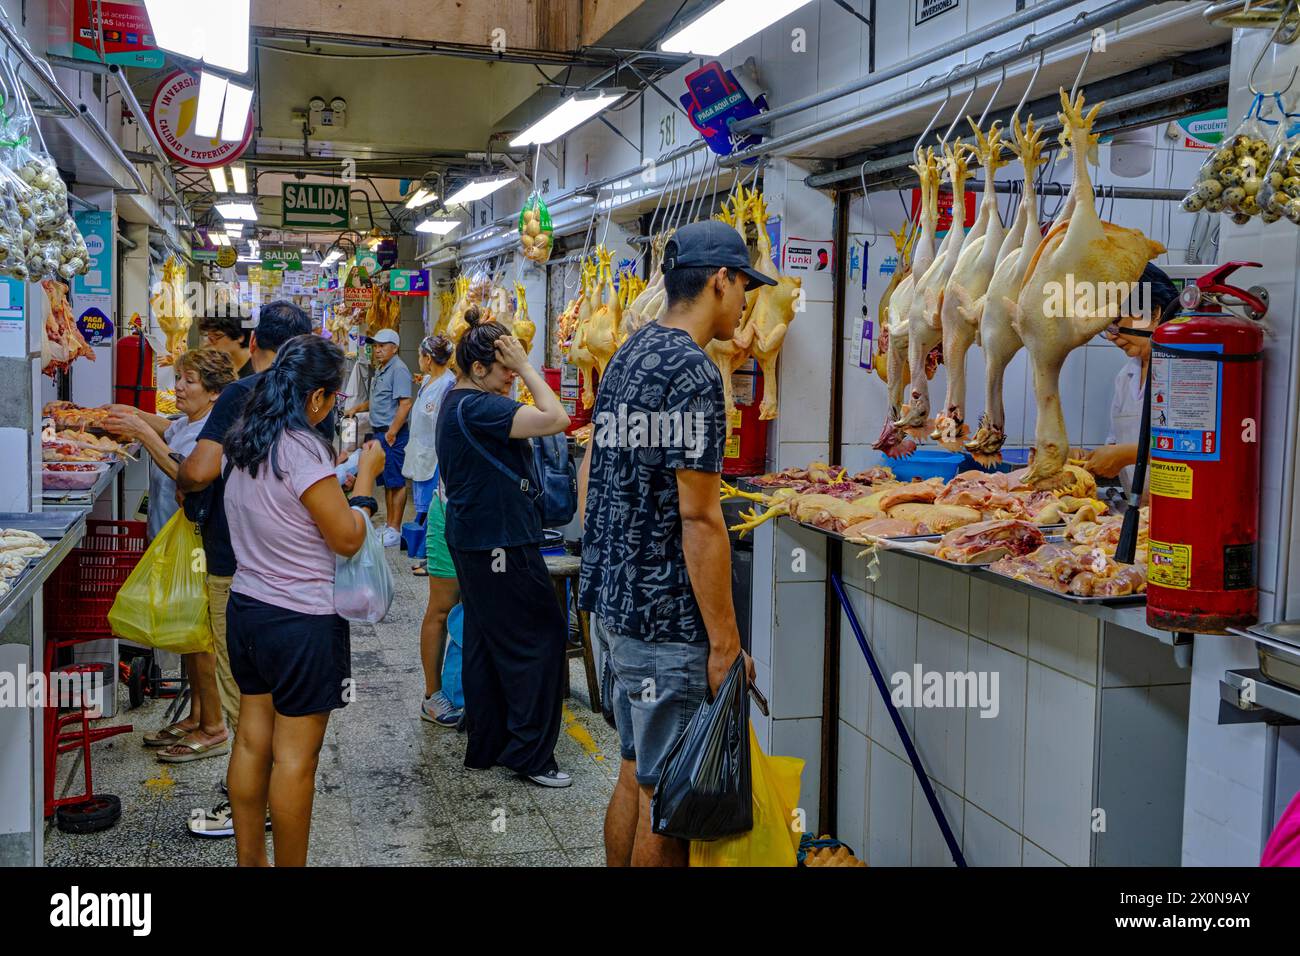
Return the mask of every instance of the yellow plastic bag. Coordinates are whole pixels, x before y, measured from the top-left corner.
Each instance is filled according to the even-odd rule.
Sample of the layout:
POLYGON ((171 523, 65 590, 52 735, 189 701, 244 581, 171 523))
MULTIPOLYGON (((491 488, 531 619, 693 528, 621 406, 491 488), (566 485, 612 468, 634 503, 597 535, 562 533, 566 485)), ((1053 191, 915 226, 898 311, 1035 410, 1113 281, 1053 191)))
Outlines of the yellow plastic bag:
POLYGON ((797 849, 803 832, 795 828, 795 813, 799 800, 801 776, 805 761, 798 758, 780 756, 770 757, 762 752, 751 724, 749 731, 753 804, 753 826, 751 831, 713 841, 692 841, 690 849, 690 867, 793 867, 797 865, 797 849))
POLYGON ((213 651, 213 636, 209 620, 205 562, 202 542, 194 524, 179 510, 158 534, 118 592, 108 616, 111 629, 116 636, 152 647, 182 654, 213 651))

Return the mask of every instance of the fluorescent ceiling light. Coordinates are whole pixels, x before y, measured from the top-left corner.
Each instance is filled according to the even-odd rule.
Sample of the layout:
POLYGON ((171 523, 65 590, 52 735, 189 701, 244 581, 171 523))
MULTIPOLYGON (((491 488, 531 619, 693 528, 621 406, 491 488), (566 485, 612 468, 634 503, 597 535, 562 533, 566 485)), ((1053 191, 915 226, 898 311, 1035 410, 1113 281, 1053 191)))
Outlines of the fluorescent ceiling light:
POLYGON ((446 235, 453 231, 461 225, 461 221, 454 219, 446 218, 444 219, 428 219, 416 226, 416 232, 430 233, 440 235, 446 235))
POLYGON ((540 120, 511 140, 510 147, 515 148, 539 144, 548 144, 590 119, 607 107, 622 98, 627 92, 622 89, 608 89, 577 93, 560 103, 540 120))
POLYGON ((241 164, 231 167, 231 176, 235 192, 239 194, 248 194, 248 183, 246 167, 241 164))
POLYGON ((231 222, 226 224, 225 233, 231 239, 241 238, 243 233, 244 224, 236 222, 231 222))
POLYGON ((230 238, 224 233, 218 233, 214 232, 209 235, 215 241, 217 246, 230 246, 231 244, 230 238))
POLYGON ((223 103, 227 94, 228 81, 222 77, 203 71, 200 75, 200 85, 195 123, 195 134, 201 137, 217 137, 221 124, 223 103))
POLYGON ((221 125, 221 139, 225 142, 239 142, 243 140, 246 129, 254 91, 251 87, 243 87, 234 83, 228 83, 225 95, 225 105, 221 125))
POLYGON ((144 0, 155 43, 158 47, 195 61, 205 61, 219 67, 241 74, 247 72, 249 65, 250 0, 168 0, 144 0))
POLYGON ((310 247, 302 247, 300 250, 300 254, 305 255, 311 254, 312 250, 310 247))
POLYGON ((666 52, 711 56, 718 56, 745 40, 806 5, 810 0, 722 0, 703 14, 681 28, 661 42, 660 49, 666 52))
POLYGON ((213 167, 209 171, 214 190, 216 193, 223 193, 228 191, 229 187, 225 171, 223 167, 213 167))
POLYGON ((216 204, 215 207, 225 220, 244 220, 252 222, 257 221, 258 217, 255 205, 245 199, 244 201, 235 201, 216 204))
MULTIPOLYGON (((204 6, 206 16, 200 15, 206 42, 204 60, 213 65, 241 74, 249 70, 250 22, 250 0, 223 0, 219 3, 209 0, 204 6)), ((185 5, 193 10, 193 0, 181 0, 185 5)))
POLYGON ((406 209, 417 209, 437 199, 436 193, 426 187, 420 186, 411 196, 406 203, 406 209))
POLYGON ((468 183, 446 200, 446 205, 459 204, 464 204, 482 199, 518 178, 514 173, 468 183))
POLYGON ((144 0, 156 46, 160 48, 194 60, 202 60, 207 48, 205 33, 207 16, 196 16, 192 0, 144 0))

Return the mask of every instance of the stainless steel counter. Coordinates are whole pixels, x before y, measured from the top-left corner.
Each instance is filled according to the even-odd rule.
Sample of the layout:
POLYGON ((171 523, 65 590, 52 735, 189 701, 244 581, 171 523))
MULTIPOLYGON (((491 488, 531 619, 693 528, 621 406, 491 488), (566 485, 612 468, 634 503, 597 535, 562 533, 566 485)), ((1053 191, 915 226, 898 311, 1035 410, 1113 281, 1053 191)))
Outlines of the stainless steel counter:
POLYGON ((11 590, 0 599, 0 630, 4 629, 21 609, 25 607, 70 551, 80 543, 85 533, 86 512, 83 508, 69 523, 66 513, 60 514, 59 519, 43 524, 18 519, 41 519, 41 515, 0 515, 0 528, 23 528, 52 541, 51 550, 30 565, 13 584, 11 590))

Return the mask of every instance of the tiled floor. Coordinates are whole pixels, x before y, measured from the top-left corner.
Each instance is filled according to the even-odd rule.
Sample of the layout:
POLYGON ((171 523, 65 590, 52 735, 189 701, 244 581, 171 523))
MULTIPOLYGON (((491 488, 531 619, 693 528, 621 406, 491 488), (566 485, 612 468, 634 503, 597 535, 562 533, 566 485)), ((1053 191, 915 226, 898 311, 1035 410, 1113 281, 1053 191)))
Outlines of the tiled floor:
MULTIPOLYGON (((580 658, 570 662, 573 694, 566 702, 557 755, 561 768, 575 777, 571 788, 551 791, 520 780, 505 770, 469 771, 462 766, 465 736, 418 719, 422 680, 418 657, 418 633, 427 598, 426 580, 411 576, 405 556, 389 550, 398 592, 388 619, 376 626, 351 626, 356 701, 331 717, 318 773, 309 860, 312 865, 603 866, 602 816, 618 770, 618 736, 589 708, 580 658)), ((48 826, 45 839, 46 865, 100 866, 131 865, 233 866, 234 841, 192 838, 185 827, 191 809, 215 803, 227 761, 221 757, 175 766, 160 764, 139 743, 140 735, 161 725, 165 702, 148 701, 139 710, 119 710, 118 722, 131 721, 137 730, 94 746, 94 781, 97 792, 117 794, 123 802, 122 819, 111 829, 100 834, 68 835, 48 826)), ((59 763, 59 786, 81 788, 81 775, 68 754, 59 763)))

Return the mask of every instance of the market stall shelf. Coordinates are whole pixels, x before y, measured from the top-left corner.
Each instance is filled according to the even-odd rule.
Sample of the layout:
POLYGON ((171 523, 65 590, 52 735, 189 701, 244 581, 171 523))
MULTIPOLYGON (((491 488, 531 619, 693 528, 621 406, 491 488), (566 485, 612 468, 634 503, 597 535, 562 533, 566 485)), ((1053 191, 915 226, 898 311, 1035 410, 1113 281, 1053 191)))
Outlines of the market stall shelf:
POLYGON ((42 492, 42 500, 47 506, 62 507, 76 507, 92 505, 112 484, 114 480, 124 469, 124 463, 120 458, 115 461, 100 474, 92 487, 79 491, 68 491, 49 489, 42 492))
POLYGON ((11 590, 0 599, 0 632, 4 629, 30 601, 72 549, 80 543, 85 533, 86 510, 64 512, 49 517, 39 514, 0 514, 0 525, 31 531, 51 542, 51 548, 45 555, 31 563, 25 572, 13 582, 11 590))

